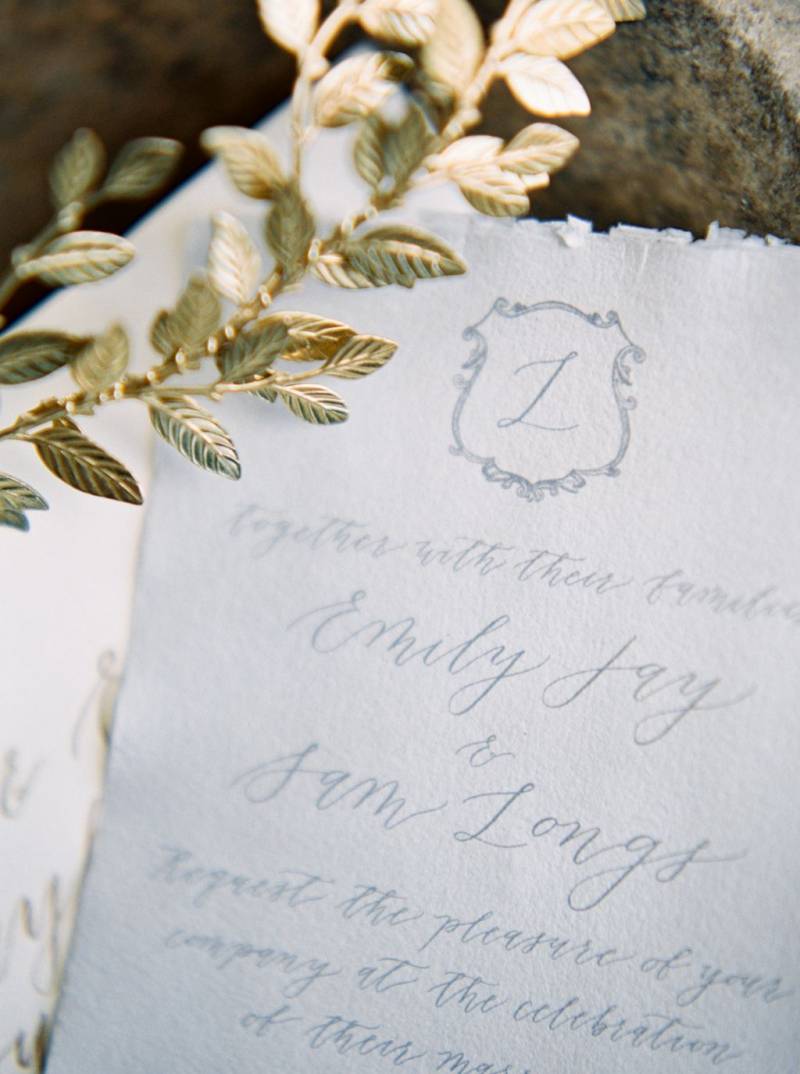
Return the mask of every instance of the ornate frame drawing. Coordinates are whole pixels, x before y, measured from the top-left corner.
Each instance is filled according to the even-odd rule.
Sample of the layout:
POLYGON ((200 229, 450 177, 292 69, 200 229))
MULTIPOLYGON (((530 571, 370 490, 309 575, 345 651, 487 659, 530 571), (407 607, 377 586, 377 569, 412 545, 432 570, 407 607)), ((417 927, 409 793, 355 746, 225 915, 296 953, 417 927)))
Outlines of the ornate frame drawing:
POLYGON ((486 481, 501 484, 505 489, 515 488, 517 495, 529 502, 540 502, 547 493, 554 496, 560 491, 575 493, 584 487, 588 478, 596 476, 616 477, 630 441, 630 411, 637 407, 636 398, 628 391, 632 386, 632 373, 629 362, 642 363, 646 353, 627 336, 615 311, 609 311, 605 317, 598 313, 585 313, 570 304, 553 300, 531 304, 511 303, 503 297, 498 297, 488 311, 480 320, 463 331, 462 338, 476 343, 469 357, 462 367, 470 375, 458 374, 453 381, 460 390, 453 412, 451 431, 455 442, 450 448, 451 454, 462 456, 468 461, 479 464, 486 481), (612 460, 591 469, 573 469, 560 476, 532 481, 522 475, 503 469, 493 457, 477 455, 465 444, 461 429, 461 416, 489 356, 488 341, 480 329, 494 314, 507 318, 515 318, 549 309, 559 309, 582 319, 600 330, 617 329, 623 342, 613 361, 610 387, 619 412, 621 434, 619 446, 612 460))

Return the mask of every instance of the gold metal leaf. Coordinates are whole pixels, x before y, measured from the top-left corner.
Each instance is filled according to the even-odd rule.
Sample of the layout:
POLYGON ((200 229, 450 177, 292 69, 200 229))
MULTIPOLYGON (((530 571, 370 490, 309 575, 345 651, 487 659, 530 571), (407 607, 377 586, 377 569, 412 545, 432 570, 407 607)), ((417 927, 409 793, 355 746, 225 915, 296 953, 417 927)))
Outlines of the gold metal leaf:
POLYGON ((149 338, 151 343, 155 350, 165 356, 171 356, 175 350, 169 328, 170 311, 162 310, 155 317, 150 328, 149 338))
POLYGON ((252 295, 260 279, 262 266, 260 255, 247 231, 240 221, 230 214, 223 211, 214 215, 213 222, 213 232, 209 250, 208 269, 210 282, 218 293, 239 305, 247 301, 252 295))
POLYGON ((0 524, 24 531, 29 530, 29 522, 24 512, 28 510, 48 510, 48 505, 41 495, 23 481, 8 474, 0 473, 0 524))
POLYGON ((513 176, 520 176, 527 191, 548 185, 548 173, 563 165, 577 147, 579 141, 572 134, 553 124, 536 123, 528 126, 504 147, 501 138, 483 135, 462 138, 439 154, 429 157, 426 163, 429 170, 447 175, 458 182, 468 200, 482 211, 495 215, 517 215, 525 210, 520 196, 523 192, 513 176), (504 177, 503 172, 512 174, 512 178, 504 177), (500 205, 494 204, 499 197, 500 205))
POLYGON ((145 137, 132 141, 124 146, 112 164, 102 189, 105 198, 120 200, 134 200, 150 196, 163 186, 169 179, 181 156, 182 148, 180 143, 172 139, 157 137, 145 137))
POLYGON ((217 329, 221 316, 221 307, 218 297, 205 274, 198 273, 191 276, 174 309, 169 317, 169 331, 176 345, 191 351, 203 346, 210 335, 217 329))
POLYGON ((353 328, 342 322, 312 314, 290 311, 282 311, 271 316, 278 317, 290 336, 290 347, 282 356, 290 360, 307 361, 326 360, 332 357, 345 342, 357 334, 353 328))
POLYGON ((269 322, 263 321, 257 323, 251 331, 240 333, 231 345, 223 349, 219 357, 218 368, 227 383, 244 383, 253 378, 263 375, 281 355, 288 342, 288 332, 281 322, 269 322))
POLYGON ((286 50, 299 54, 311 40, 316 30, 319 19, 319 0, 257 0, 259 15, 265 32, 286 50))
POLYGON ((277 188, 285 181, 278 157, 267 138, 259 132, 247 128, 222 126, 208 129, 201 135, 201 142, 206 151, 221 158, 231 180, 240 192, 252 198, 267 200, 273 197, 277 188))
POLYGON ((236 449, 229 435, 213 416, 188 395, 153 401, 149 408, 151 422, 158 433, 182 455, 198 466, 216 474, 235 480, 240 477, 241 470, 236 449))
POLYGON ((150 338, 155 349, 166 356, 172 356, 180 346, 190 353, 204 346, 209 336, 216 330, 222 315, 219 299, 205 274, 198 273, 191 276, 173 311, 161 311, 152 324, 150 338))
POLYGON ((54 286, 85 283, 113 274, 129 262, 135 253, 133 245, 126 239, 109 233, 90 231, 79 231, 68 234, 49 243, 41 255, 20 265, 16 272, 22 278, 37 277, 54 286))
POLYGON ((640 20, 646 18, 646 7, 643 0, 598 0, 616 22, 640 20))
POLYGON ((433 81, 447 88, 458 96, 472 80, 483 57, 485 44, 482 26, 469 0, 439 0, 434 34, 421 49, 420 61, 424 70, 433 81))
MULTIPOLYGON (((515 173, 518 174, 522 180, 528 194, 540 189, 546 188, 550 182, 550 178, 548 172, 528 172, 523 170, 519 170, 515 173)), ((506 174, 515 174, 507 169, 506 174)))
MULTIPOLYGON (((504 147, 501 138, 483 135, 460 139, 441 153, 429 158, 426 164, 431 171, 446 174, 457 182, 463 195, 474 208, 485 214, 495 216, 515 216, 524 214, 529 208, 526 192, 548 185, 549 178, 535 151, 524 139, 512 149, 510 144, 504 147)), ((530 127, 542 127, 557 131, 560 129, 546 123, 530 127)), ((529 141, 536 142, 536 135, 529 135, 529 141)))
POLYGON ((23 438, 33 443, 42 462, 54 475, 73 487, 88 494, 134 504, 142 504, 142 495, 136 480, 124 465, 86 437, 72 421, 60 420, 51 425, 28 434, 23 438))
POLYGON ((359 174, 377 191, 385 177, 390 177, 397 188, 402 188, 421 164, 431 145, 433 134, 421 109, 416 103, 411 102, 402 118, 397 123, 388 123, 377 113, 370 114, 362 123, 354 149, 354 161, 359 174))
POLYGON ((349 339, 335 352, 325 370, 326 374, 344 379, 355 379, 366 376, 383 367, 391 358, 397 350, 397 344, 385 338, 367 335, 355 334, 349 339))
POLYGON ((378 108, 393 91, 397 82, 406 76, 413 66, 412 60, 402 53, 390 52, 377 52, 351 57, 336 64, 317 84, 314 96, 314 113, 317 124, 324 127, 338 127, 364 116, 378 108))
MULTIPOLYGON (((226 212, 215 216, 207 276, 192 277, 172 309, 158 312, 149 333, 155 349, 166 358, 144 376, 125 377, 130 344, 118 324, 91 341, 54 332, 13 333, 0 338, 0 385, 31 381, 69 364, 81 391, 33 406, 0 433, 33 444, 45 465, 66 484, 96 495, 140 504, 142 494, 128 469, 85 436, 73 420, 52 414, 86 414, 113 398, 140 398, 147 404, 152 425, 167 442, 196 465, 233 479, 241 476, 237 451, 227 431, 191 396, 163 384, 168 375, 199 369, 201 354, 215 359, 220 375, 195 387, 194 394, 216 399, 231 391, 284 402, 295 415, 313 424, 336 424, 348 417, 345 402, 326 386, 306 383, 306 375, 354 379, 372 374, 392 358, 397 344, 326 317, 295 311, 273 312, 273 300, 296 285, 307 271, 328 284, 344 288, 411 287, 419 280, 464 273, 466 264, 444 241, 420 229, 395 223, 369 227, 374 216, 401 203, 420 167, 453 180, 473 207, 491 216, 518 216, 528 211, 528 193, 544 185, 577 149, 577 138, 551 123, 531 123, 507 144, 489 135, 452 138, 477 126, 482 99, 495 79, 504 78, 516 99, 541 116, 588 115, 591 105, 581 85, 562 61, 612 34, 616 22, 644 17, 644 0, 510 0, 487 49, 483 31, 470 0, 331 0, 320 27, 321 0, 256 0, 264 29, 298 57, 299 70, 292 121, 292 177, 287 176, 270 142, 259 132, 235 126, 212 127, 201 137, 204 147, 219 158, 240 193, 273 203, 266 217, 266 239, 276 264, 264 280, 260 252, 241 222, 226 212), (303 150, 319 127, 336 127, 361 120, 354 149, 355 167, 373 191, 367 208, 344 218, 325 239, 315 237, 315 219, 299 185, 303 150), (395 51, 359 53, 331 67, 326 57, 342 29, 355 24, 392 46, 418 50, 416 59, 395 51), (221 294, 237 306, 222 329, 221 294), (383 106, 420 61, 406 91, 383 106), (288 369, 286 362, 317 363, 318 370, 288 369)), ((169 176, 181 147, 171 139, 143 138, 124 146, 101 184, 105 153, 98 136, 81 129, 59 153, 50 173, 57 216, 37 240, 16 250, 5 288, 10 294, 21 280, 37 277, 56 286, 104 278, 126 264, 135 251, 127 239, 98 231, 77 231, 83 211, 106 199, 146 197, 169 176)), ((28 529, 26 511, 47 507, 37 492, 11 476, 0 474, 0 525, 28 529)))
POLYGON ((102 142, 95 132, 89 129, 83 128, 76 131, 68 143, 62 148, 53 161, 50 173, 50 186, 54 204, 59 209, 76 200, 95 187, 101 176, 105 165, 105 150, 102 142))
POLYGON ((589 100, 581 84, 565 64, 556 58, 535 56, 520 52, 512 54, 503 62, 502 71, 510 90, 522 106, 532 112, 547 116, 568 115, 588 115, 591 109, 589 100))
POLYGON ((359 132, 354 145, 354 164, 360 176, 375 190, 379 187, 385 175, 385 163, 383 153, 383 144, 389 127, 378 112, 372 112, 360 124, 359 132))
POLYGON ((280 398, 295 415, 312 424, 323 425, 337 424, 346 420, 348 415, 346 404, 340 396, 326 387, 310 383, 304 383, 295 385, 278 385, 277 391, 280 398))
POLYGON ((0 526, 5 526, 26 532, 30 529, 29 521, 23 512, 0 501, 0 526))
POLYGON ((55 331, 37 330, 18 332, 0 338, 0 385, 16 384, 39 379, 72 361, 91 340, 55 331))
POLYGON ((440 153, 428 158, 427 164, 430 170, 444 171, 453 176, 477 166, 482 166, 494 160, 503 148, 503 140, 499 137, 487 135, 473 135, 458 139, 440 153))
POLYGON ((390 224, 375 228, 346 242, 343 252, 346 260, 355 271, 368 279, 373 286, 395 284, 410 288, 417 280, 460 274, 466 271, 466 264, 443 240, 420 229, 398 224, 390 224))
POLYGON ((410 47, 417 47, 428 41, 434 33, 437 8, 437 0, 365 0, 358 12, 362 28, 369 34, 392 43, 410 47))
POLYGON ((382 152, 385 172, 401 188, 421 164, 430 147, 433 135, 422 110, 416 103, 411 102, 404 116, 399 122, 388 126, 383 139, 382 152))
POLYGON ((596 0, 532 0, 521 7, 508 29, 509 37, 514 48, 540 56, 553 56, 563 59, 569 58, 589 48, 614 32, 615 22, 603 5, 596 0))
POLYGON ((76 382, 85 392, 101 392, 116 382, 124 372, 129 362, 129 340, 124 328, 118 324, 114 324, 107 331, 96 337, 81 350, 71 366, 71 371, 76 382))
POLYGON ((529 211, 529 202, 526 190, 526 185, 521 176, 504 170, 496 166, 489 165, 482 169, 473 171, 458 179, 459 189, 469 203, 482 214, 498 217, 523 215, 529 211))
POLYGON ((548 123, 533 123, 523 129, 509 141, 497 160, 504 169, 523 175, 545 172, 551 173, 564 166, 579 146, 579 140, 571 133, 556 125, 548 123))
POLYGON ((344 253, 329 251, 310 263, 310 272, 323 282, 329 285, 347 289, 369 288, 377 285, 371 279, 356 270, 348 261, 344 253))
POLYGON ((265 399, 270 402, 275 402, 278 397, 278 393, 276 389, 268 386, 255 390, 250 394, 265 399))
POLYGON ((19 479, 4 473, 0 473, 0 499, 20 510, 47 510, 48 506, 43 497, 29 485, 19 479))
POLYGON ((310 244, 314 237, 315 220, 297 184, 293 182, 283 187, 276 195, 273 205, 268 215, 266 225, 266 240, 278 264, 282 269, 288 282, 292 282, 302 271, 310 244))

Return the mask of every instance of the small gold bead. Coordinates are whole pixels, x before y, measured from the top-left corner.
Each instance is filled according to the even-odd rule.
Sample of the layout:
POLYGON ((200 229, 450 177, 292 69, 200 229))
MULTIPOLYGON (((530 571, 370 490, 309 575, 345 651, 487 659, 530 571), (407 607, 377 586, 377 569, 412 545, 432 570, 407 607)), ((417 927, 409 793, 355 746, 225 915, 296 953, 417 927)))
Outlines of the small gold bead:
POLYGON ((108 403, 109 397, 107 392, 101 392, 98 397, 98 402, 103 404, 108 403))
POLYGON ((217 354, 219 347, 219 342, 215 336, 210 336, 207 342, 206 348, 208 353, 212 355, 217 354))
POLYGON ((147 381, 151 384, 157 384, 159 381, 159 377, 157 373, 153 368, 147 371, 146 377, 147 381))
POLYGON ((236 328, 232 325, 226 325, 224 328, 224 334, 227 340, 232 340, 235 338, 237 333, 236 328))
POLYGON ((66 404, 65 408, 68 414, 72 414, 76 413, 77 409, 76 405, 74 401, 68 400, 66 404))

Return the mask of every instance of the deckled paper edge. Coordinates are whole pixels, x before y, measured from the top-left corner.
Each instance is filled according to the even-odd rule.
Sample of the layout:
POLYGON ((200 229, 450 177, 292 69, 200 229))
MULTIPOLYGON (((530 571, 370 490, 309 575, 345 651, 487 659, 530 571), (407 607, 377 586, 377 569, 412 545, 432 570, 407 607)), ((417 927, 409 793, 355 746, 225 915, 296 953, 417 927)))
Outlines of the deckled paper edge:
POLYGON ((615 225, 606 232, 594 230, 591 221, 569 214, 564 221, 544 223, 552 229, 565 246, 572 247, 582 246, 588 236, 604 236, 613 241, 635 238, 648 243, 665 242, 680 245, 699 245, 721 247, 775 247, 792 246, 789 241, 770 234, 763 237, 749 234, 742 230, 724 227, 716 221, 710 223, 704 237, 695 237, 691 232, 676 228, 652 229, 636 225, 624 224, 615 225))
MULTIPOLYGON (((453 213, 447 215, 464 221, 464 233, 471 230, 473 237, 480 237, 487 229, 526 227, 533 225, 543 233, 555 236, 564 247, 580 248, 590 239, 600 239, 612 242, 623 242, 633 238, 647 244, 662 243, 708 249, 731 248, 774 248, 799 249, 788 240, 771 234, 764 236, 751 235, 742 230, 724 227, 716 221, 709 223, 705 236, 699 237, 686 230, 675 228, 654 229, 632 224, 619 223, 606 230, 596 230, 590 220, 569 214, 562 220, 540 220, 535 217, 511 218, 490 221, 467 213, 453 213)), ((432 225, 443 215, 434 211, 423 211, 419 216, 432 225)))

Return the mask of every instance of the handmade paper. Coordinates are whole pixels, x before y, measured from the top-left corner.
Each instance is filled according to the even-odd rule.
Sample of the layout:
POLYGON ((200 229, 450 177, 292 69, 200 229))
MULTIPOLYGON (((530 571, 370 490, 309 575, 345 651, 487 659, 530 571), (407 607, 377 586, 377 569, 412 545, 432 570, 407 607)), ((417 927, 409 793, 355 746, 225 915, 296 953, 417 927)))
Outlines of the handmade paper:
POLYGON ((49 1068, 50 1074, 261 1070, 284 1074, 378 1074, 398 1067, 423 1074, 558 1074, 729 1069, 747 1074, 791 1074, 799 1053, 796 977, 798 961, 797 642, 800 619, 797 341, 800 335, 798 250, 719 234, 706 243, 624 229, 596 236, 575 224, 495 223, 442 215, 425 224, 452 241, 472 267, 464 279, 422 282, 413 292, 309 290, 286 301, 400 342, 388 367, 348 390, 353 415, 346 427, 311 428, 261 399, 226 400, 220 416, 235 429, 244 473, 238 485, 193 470, 160 446, 138 578, 133 640, 118 709, 104 812, 85 891, 49 1068))

